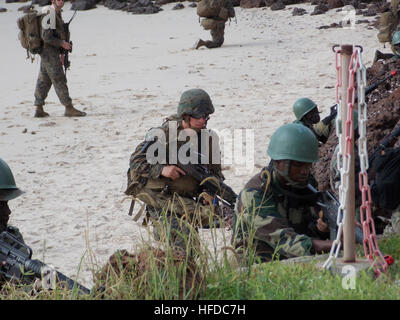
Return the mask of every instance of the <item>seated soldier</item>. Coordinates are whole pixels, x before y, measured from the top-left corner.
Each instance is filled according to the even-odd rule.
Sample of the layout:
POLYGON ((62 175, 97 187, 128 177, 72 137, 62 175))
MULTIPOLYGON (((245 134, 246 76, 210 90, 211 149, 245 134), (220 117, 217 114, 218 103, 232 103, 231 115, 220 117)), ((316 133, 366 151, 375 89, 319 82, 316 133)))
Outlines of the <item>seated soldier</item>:
POLYGON ((19 189, 16 185, 13 175, 8 165, 4 160, 0 159, 0 233, 6 231, 10 233, 18 239, 23 242, 23 238, 18 229, 18 228, 8 225, 9 218, 11 211, 8 205, 8 201, 16 198, 25 193, 19 189))
POLYGON ((333 108, 331 108, 331 113, 321 121, 317 105, 311 99, 307 98, 300 98, 294 103, 293 107, 293 111, 296 117, 295 123, 299 123, 304 125, 313 131, 313 132, 320 143, 324 144, 327 140, 330 134, 332 127, 332 121, 334 121, 337 111, 333 108))
POLYGON ((267 153, 272 158, 272 168, 265 167, 247 183, 239 195, 235 210, 234 233, 231 241, 241 254, 245 254, 247 250, 254 249, 257 256, 263 261, 270 261, 274 254, 278 254, 280 259, 309 255, 329 251, 333 241, 326 240, 329 236, 329 229, 327 224, 318 216, 319 210, 316 204, 317 200, 315 194, 308 189, 311 165, 318 160, 318 142, 312 131, 300 124, 286 124, 277 129, 271 138, 267 153))
POLYGON ((202 164, 216 177, 222 181, 224 177, 221 170, 219 145, 214 132, 206 128, 210 116, 214 111, 214 107, 208 94, 203 89, 191 89, 184 92, 181 96, 176 114, 166 119, 161 127, 151 129, 146 136, 146 141, 139 144, 130 159, 130 167, 128 171, 128 187, 125 193, 140 200, 146 204, 147 217, 153 222, 155 240, 164 240, 162 236, 168 236, 169 245, 174 249, 187 253, 192 249, 199 246, 197 228, 208 226, 210 217, 214 212, 213 199, 201 194, 199 182, 179 168, 176 161, 181 162, 181 156, 189 151, 192 160, 195 165, 202 164), (164 151, 165 159, 158 161, 152 161, 156 143, 166 150, 161 150, 157 150, 157 156, 164 151), (193 136, 198 143, 195 150, 183 149, 187 142, 193 136), (201 146, 207 148, 210 152, 198 152, 201 146), (182 135, 188 137, 183 140, 179 139, 182 135), (208 154, 207 161, 203 161, 206 154, 208 154))

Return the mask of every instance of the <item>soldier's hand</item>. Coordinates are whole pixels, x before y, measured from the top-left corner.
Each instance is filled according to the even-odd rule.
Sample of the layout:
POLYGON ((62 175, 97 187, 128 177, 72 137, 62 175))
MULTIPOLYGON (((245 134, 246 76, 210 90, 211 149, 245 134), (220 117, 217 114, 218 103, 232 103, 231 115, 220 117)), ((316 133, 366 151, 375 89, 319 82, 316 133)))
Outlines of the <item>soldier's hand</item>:
POLYGON ((172 165, 168 166, 166 166, 162 169, 161 174, 162 176, 173 179, 174 180, 178 179, 180 176, 181 175, 186 175, 186 174, 183 170, 176 166, 172 165))
POLYGON ((329 252, 334 241, 328 240, 312 239, 312 245, 316 253, 323 253, 321 252, 327 253, 329 252))
POLYGON ((328 224, 324 222, 320 217, 317 221, 317 225, 316 225, 318 230, 321 232, 322 232, 326 233, 330 231, 329 228, 328 224))
POLYGON ((68 51, 72 50, 72 48, 71 44, 65 41, 64 40, 61 46, 62 48, 68 51))

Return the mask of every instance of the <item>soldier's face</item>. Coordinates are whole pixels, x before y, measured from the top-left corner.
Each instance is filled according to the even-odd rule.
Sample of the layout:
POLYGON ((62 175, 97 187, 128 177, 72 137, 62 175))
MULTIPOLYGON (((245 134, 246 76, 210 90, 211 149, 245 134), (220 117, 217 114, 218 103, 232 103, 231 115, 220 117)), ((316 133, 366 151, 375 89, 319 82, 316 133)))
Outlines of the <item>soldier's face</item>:
POLYGON ((8 216, 11 212, 8 205, 8 201, 0 201, 0 216, 8 216))
POLYGON ((302 184, 305 184, 308 180, 312 164, 313 163, 309 163, 297 161, 292 160, 291 162, 289 174, 292 181, 302 184))
POLYGON ((209 119, 209 116, 203 116, 205 117, 193 118, 195 117, 190 117, 190 126, 195 129, 201 129, 206 128, 208 119, 209 119))
POLYGON ((318 108, 315 108, 312 110, 307 114, 303 117, 304 121, 307 123, 311 124, 315 124, 319 122, 320 121, 320 117, 319 113, 318 108))
POLYGON ((51 2, 55 5, 56 9, 61 9, 64 5, 64 0, 54 0, 51 2))

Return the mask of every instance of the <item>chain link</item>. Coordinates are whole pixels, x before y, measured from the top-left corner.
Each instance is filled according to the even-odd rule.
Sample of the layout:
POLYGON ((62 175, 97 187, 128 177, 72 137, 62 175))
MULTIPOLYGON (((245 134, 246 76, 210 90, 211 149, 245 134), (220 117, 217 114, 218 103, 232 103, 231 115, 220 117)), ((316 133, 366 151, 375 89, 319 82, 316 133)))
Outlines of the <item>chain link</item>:
POLYGON ((323 265, 323 268, 330 268, 333 262, 338 256, 341 244, 341 237, 347 209, 345 205, 345 200, 349 184, 349 179, 351 143, 354 134, 353 113, 355 98, 354 76, 357 75, 358 101, 358 128, 359 132, 358 147, 358 152, 360 163, 359 183, 362 199, 362 203, 360 207, 360 213, 364 236, 363 244, 365 256, 369 261, 378 277, 382 272, 387 273, 387 263, 379 249, 376 238, 375 227, 371 212, 371 194, 368 182, 368 176, 367 171, 369 167, 368 158, 366 133, 367 111, 367 105, 365 101, 365 89, 367 85, 366 74, 366 68, 362 62, 361 51, 359 47, 352 54, 349 67, 349 85, 347 93, 347 119, 345 125, 345 146, 342 145, 342 134, 340 126, 342 117, 341 110, 341 101, 339 97, 339 90, 342 86, 341 77, 341 71, 342 59, 340 50, 335 51, 335 56, 337 75, 336 96, 337 106, 336 132, 338 140, 339 151, 337 155, 337 166, 340 173, 341 182, 339 188, 339 199, 340 205, 338 209, 337 222, 338 228, 337 237, 333 242, 329 256, 323 265))

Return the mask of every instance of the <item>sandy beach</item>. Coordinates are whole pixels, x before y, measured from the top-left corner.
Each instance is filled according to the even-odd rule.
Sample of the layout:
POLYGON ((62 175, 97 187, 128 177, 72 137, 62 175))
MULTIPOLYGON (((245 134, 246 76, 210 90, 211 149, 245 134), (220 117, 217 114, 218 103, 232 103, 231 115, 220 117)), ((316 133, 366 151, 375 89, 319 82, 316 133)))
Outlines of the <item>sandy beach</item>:
MULTIPOLYGON (((217 49, 192 49, 197 38, 210 39, 210 34, 199 25, 196 9, 188 7, 189 2, 184 2, 185 9, 171 10, 175 3, 163 6, 164 11, 151 15, 134 15, 100 6, 93 10, 78 12, 70 27, 74 48, 70 56, 71 68, 67 73, 70 94, 76 107, 89 115, 83 118, 67 118, 63 116, 64 110, 52 88, 49 94, 45 108, 51 117, 40 119, 34 118, 33 95, 39 70, 40 57, 31 64, 18 40, 17 18, 23 14, 16 10, 25 3, 7 4, 0 0, 0 5, 9 11, 0 14, 0 155, 11 167, 18 187, 27 193, 9 203, 12 213, 10 223, 18 227, 33 250, 34 257, 52 265, 68 276, 75 277, 82 259, 78 280, 87 287, 92 285, 92 263, 87 252, 90 248, 98 266, 102 266, 116 249, 133 251, 147 236, 147 229, 127 215, 130 201, 123 201, 129 158, 134 149, 143 139, 147 130, 162 123, 163 119, 175 112, 181 93, 189 88, 202 88, 210 94, 216 109, 207 126, 216 130, 251 129, 254 134, 254 166, 249 170, 235 170, 235 164, 223 163, 225 182, 237 192, 268 161, 266 151, 270 136, 280 125, 293 121, 292 105, 299 97, 310 97, 317 103, 325 116, 335 101, 336 69, 332 46, 336 44, 362 45, 364 65, 370 66, 376 49, 389 53, 377 40, 377 30, 363 23, 351 28, 316 29, 317 27, 341 21, 344 13, 331 10, 327 14, 310 16, 314 6, 307 4, 288 6, 285 10, 272 11, 268 8, 249 9, 235 8, 237 18, 226 24, 224 45, 217 49), (303 16, 292 16, 293 7, 305 8, 308 13, 303 16)), ((218 245, 230 237, 230 231, 219 230, 218 245)), ((64 7, 63 20, 69 20, 73 13, 68 2, 64 7)), ((201 231, 205 243, 210 242, 209 230, 201 231)), ((374 21, 375 17, 355 17, 374 21)))

